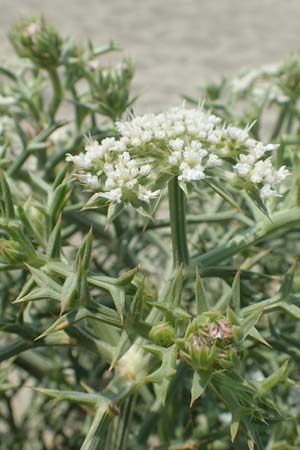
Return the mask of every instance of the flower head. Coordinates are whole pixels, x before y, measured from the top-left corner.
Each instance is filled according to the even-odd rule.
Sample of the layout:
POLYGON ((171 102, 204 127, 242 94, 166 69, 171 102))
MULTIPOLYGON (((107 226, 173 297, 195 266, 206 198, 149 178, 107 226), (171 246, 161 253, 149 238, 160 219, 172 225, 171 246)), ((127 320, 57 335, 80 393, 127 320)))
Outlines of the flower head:
POLYGON ((203 109, 172 108, 164 113, 156 114, 148 114, 131 118, 131 120, 117 122, 116 126, 120 135, 118 139, 113 137, 104 139, 101 143, 90 139, 85 147, 85 151, 76 156, 68 155, 66 160, 74 162, 78 170, 91 175, 79 178, 82 183, 99 191, 100 196, 113 203, 128 202, 135 204, 142 202, 145 206, 160 194, 159 181, 163 178, 167 181, 176 176, 182 184, 198 182, 208 177, 219 176, 223 173, 225 178, 229 178, 236 174, 242 187, 248 188, 252 186, 259 190, 262 201, 277 195, 277 187, 289 174, 284 166, 277 170, 273 168, 271 157, 264 157, 277 149, 275 144, 266 144, 251 137, 248 128, 242 129, 231 125, 227 127, 221 123, 221 119, 203 109))

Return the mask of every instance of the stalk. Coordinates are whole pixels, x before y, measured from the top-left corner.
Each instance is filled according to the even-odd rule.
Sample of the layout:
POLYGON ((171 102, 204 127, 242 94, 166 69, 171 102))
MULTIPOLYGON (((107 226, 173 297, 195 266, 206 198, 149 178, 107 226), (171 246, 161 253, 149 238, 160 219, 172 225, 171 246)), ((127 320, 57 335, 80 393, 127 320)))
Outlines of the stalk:
POLYGON ((226 243, 202 255, 193 258, 193 263, 199 264, 204 267, 216 265, 220 263, 251 246, 271 236, 277 232, 282 232, 295 226, 300 224, 300 207, 289 210, 281 211, 274 214, 271 218, 271 220, 267 219, 263 219, 254 226, 241 235, 236 236, 226 243))
POLYGON ((49 108, 49 114, 52 120, 53 121, 54 121, 55 115, 58 109, 62 99, 63 93, 63 92, 60 80, 58 73, 56 69, 52 69, 48 72, 51 80, 53 91, 53 96, 52 101, 49 108))
POLYGON ((285 120, 290 107, 290 103, 289 102, 285 104, 284 104, 279 114, 278 118, 271 136, 271 141, 276 139, 280 133, 281 130, 284 122, 285 120))
POLYGON ((168 186, 169 200, 169 208, 171 231, 172 238, 173 256, 174 268, 177 268, 181 265, 188 265, 189 261, 189 257, 187 243, 186 230, 185 207, 185 202, 184 193, 180 187, 178 183, 178 177, 173 177, 169 182, 168 186))
POLYGON ((101 442, 105 435, 108 426, 113 416, 109 411, 109 407, 106 405, 100 405, 93 420, 92 424, 80 450, 100 450, 100 446, 101 442))

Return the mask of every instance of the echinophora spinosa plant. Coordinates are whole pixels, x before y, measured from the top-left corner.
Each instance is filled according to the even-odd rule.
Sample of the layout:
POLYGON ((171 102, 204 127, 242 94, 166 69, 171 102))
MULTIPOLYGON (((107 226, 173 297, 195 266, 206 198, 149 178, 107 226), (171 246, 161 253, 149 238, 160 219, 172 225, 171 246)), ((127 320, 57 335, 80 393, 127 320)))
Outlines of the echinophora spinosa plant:
POLYGON ((194 107, 177 107, 155 114, 137 115, 133 106, 136 98, 131 95, 132 63, 127 60, 115 65, 106 63, 105 54, 119 50, 113 42, 104 47, 84 46, 63 37, 43 19, 28 19, 16 24, 9 36, 18 56, 13 66, 0 66, 0 248, 1 412, 1 449, 162 450, 199 449, 293 449, 299 447, 299 330, 300 308, 298 256, 300 228, 299 183, 299 105, 300 57, 296 54, 274 68, 251 71, 203 88, 204 103, 187 97, 194 107), (270 109, 276 123, 263 121, 270 109))

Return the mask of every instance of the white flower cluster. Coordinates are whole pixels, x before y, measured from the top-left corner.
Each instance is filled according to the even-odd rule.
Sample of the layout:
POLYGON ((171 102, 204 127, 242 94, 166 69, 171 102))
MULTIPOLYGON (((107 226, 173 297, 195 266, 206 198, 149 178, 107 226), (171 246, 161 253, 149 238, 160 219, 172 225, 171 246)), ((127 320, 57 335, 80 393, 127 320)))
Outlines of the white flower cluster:
POLYGON ((277 146, 270 144, 266 145, 249 137, 249 130, 230 126, 226 127, 221 123, 221 119, 202 109, 173 108, 165 113, 151 114, 135 117, 128 121, 117 122, 116 126, 120 135, 119 139, 107 138, 100 143, 89 140, 83 153, 76 156, 68 155, 67 160, 73 162, 80 173, 77 177, 88 188, 97 192, 99 196, 105 198, 110 202, 119 203, 123 201, 148 203, 160 194, 157 184, 163 177, 167 180, 176 175, 182 184, 197 181, 216 174, 215 167, 224 166, 224 173, 233 172, 238 175, 242 186, 251 183, 259 189, 263 200, 277 194, 274 188, 289 174, 284 166, 277 171, 273 169, 270 158, 263 160, 265 153, 274 150, 277 146), (232 166, 232 160, 237 161, 232 166))
MULTIPOLYGON (((236 76, 230 80, 228 86, 232 93, 242 97, 246 93, 251 94, 252 99, 257 99, 259 102, 268 100, 269 102, 286 103, 289 99, 281 82, 281 75, 288 76, 290 69, 289 65, 284 62, 279 64, 271 64, 262 66, 261 68, 249 70, 243 70, 236 76)), ((296 55, 291 55, 287 62, 288 63, 294 59, 299 61, 299 55, 295 54, 296 55)))
POLYGON ((219 118, 200 109, 171 108, 171 110, 157 115, 149 114, 134 118, 129 122, 120 122, 116 124, 123 138, 120 139, 127 139, 127 145, 136 148, 141 147, 155 154, 160 158, 162 152, 164 152, 163 157, 168 165, 167 170, 173 174, 178 176, 179 180, 187 182, 196 181, 205 178, 205 169, 221 165, 222 161, 217 154, 213 153, 214 148, 220 143, 222 139, 223 131, 216 126, 222 121, 219 118))
POLYGON ((66 159, 74 163, 77 168, 81 171, 87 172, 76 176, 80 182, 90 189, 95 191, 103 189, 98 195, 109 200, 111 202, 120 203, 123 198, 127 200, 136 197, 141 201, 148 203, 151 199, 156 197, 160 194, 160 190, 151 191, 145 187, 147 183, 152 167, 150 164, 138 164, 137 159, 131 158, 126 145, 127 139, 105 138, 100 144, 96 141, 89 140, 85 147, 85 151, 76 156, 68 155, 66 159))
MULTIPOLYGON (((241 153, 238 158, 239 162, 233 167, 236 173, 247 182, 252 184, 260 189, 260 196, 263 201, 275 196, 280 196, 276 190, 277 185, 286 179, 289 173, 285 166, 280 167, 277 171, 274 168, 271 161, 271 156, 264 160, 261 159, 265 153, 273 151, 279 146, 271 144, 264 145, 260 142, 250 138, 244 131, 243 134, 238 138, 241 144, 242 142, 247 149, 247 153, 241 153)), ((231 128, 236 130, 237 136, 239 133, 239 129, 231 128)))

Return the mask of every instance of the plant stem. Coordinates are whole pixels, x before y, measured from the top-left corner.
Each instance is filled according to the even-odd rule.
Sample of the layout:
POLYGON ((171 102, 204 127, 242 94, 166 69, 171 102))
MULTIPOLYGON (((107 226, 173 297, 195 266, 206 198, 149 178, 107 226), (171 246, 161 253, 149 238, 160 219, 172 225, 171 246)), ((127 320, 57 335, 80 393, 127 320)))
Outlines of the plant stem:
POLYGON ((108 411, 107 407, 101 405, 99 406, 94 419, 89 430, 88 434, 85 439, 80 450, 100 450, 100 445, 103 438, 106 432, 108 426, 113 417, 108 411))
POLYGON ((279 233, 300 224, 300 208, 298 207, 287 210, 276 212, 271 218, 271 220, 267 219, 263 219, 243 233, 233 238, 225 244, 222 245, 201 255, 197 256, 192 259, 192 262, 198 264, 203 267, 212 266, 219 264, 227 259, 244 250, 250 246, 255 245, 261 241, 278 232, 279 233))
POLYGON ((278 118, 271 136, 271 141, 276 139, 278 136, 282 128, 283 124, 284 121, 289 110, 290 105, 289 101, 288 103, 284 104, 279 114, 278 118))
POLYGON ((170 220, 172 240, 173 252, 173 259, 175 268, 181 265, 188 265, 189 259, 186 234, 185 202, 184 193, 180 187, 176 176, 170 180, 168 186, 169 200, 169 206, 170 220))
POLYGON ((62 99, 63 93, 63 92, 60 80, 58 73, 56 69, 52 69, 48 72, 52 83, 53 91, 53 96, 52 101, 49 108, 49 114, 51 118, 52 121, 54 121, 55 115, 58 109, 62 99))

